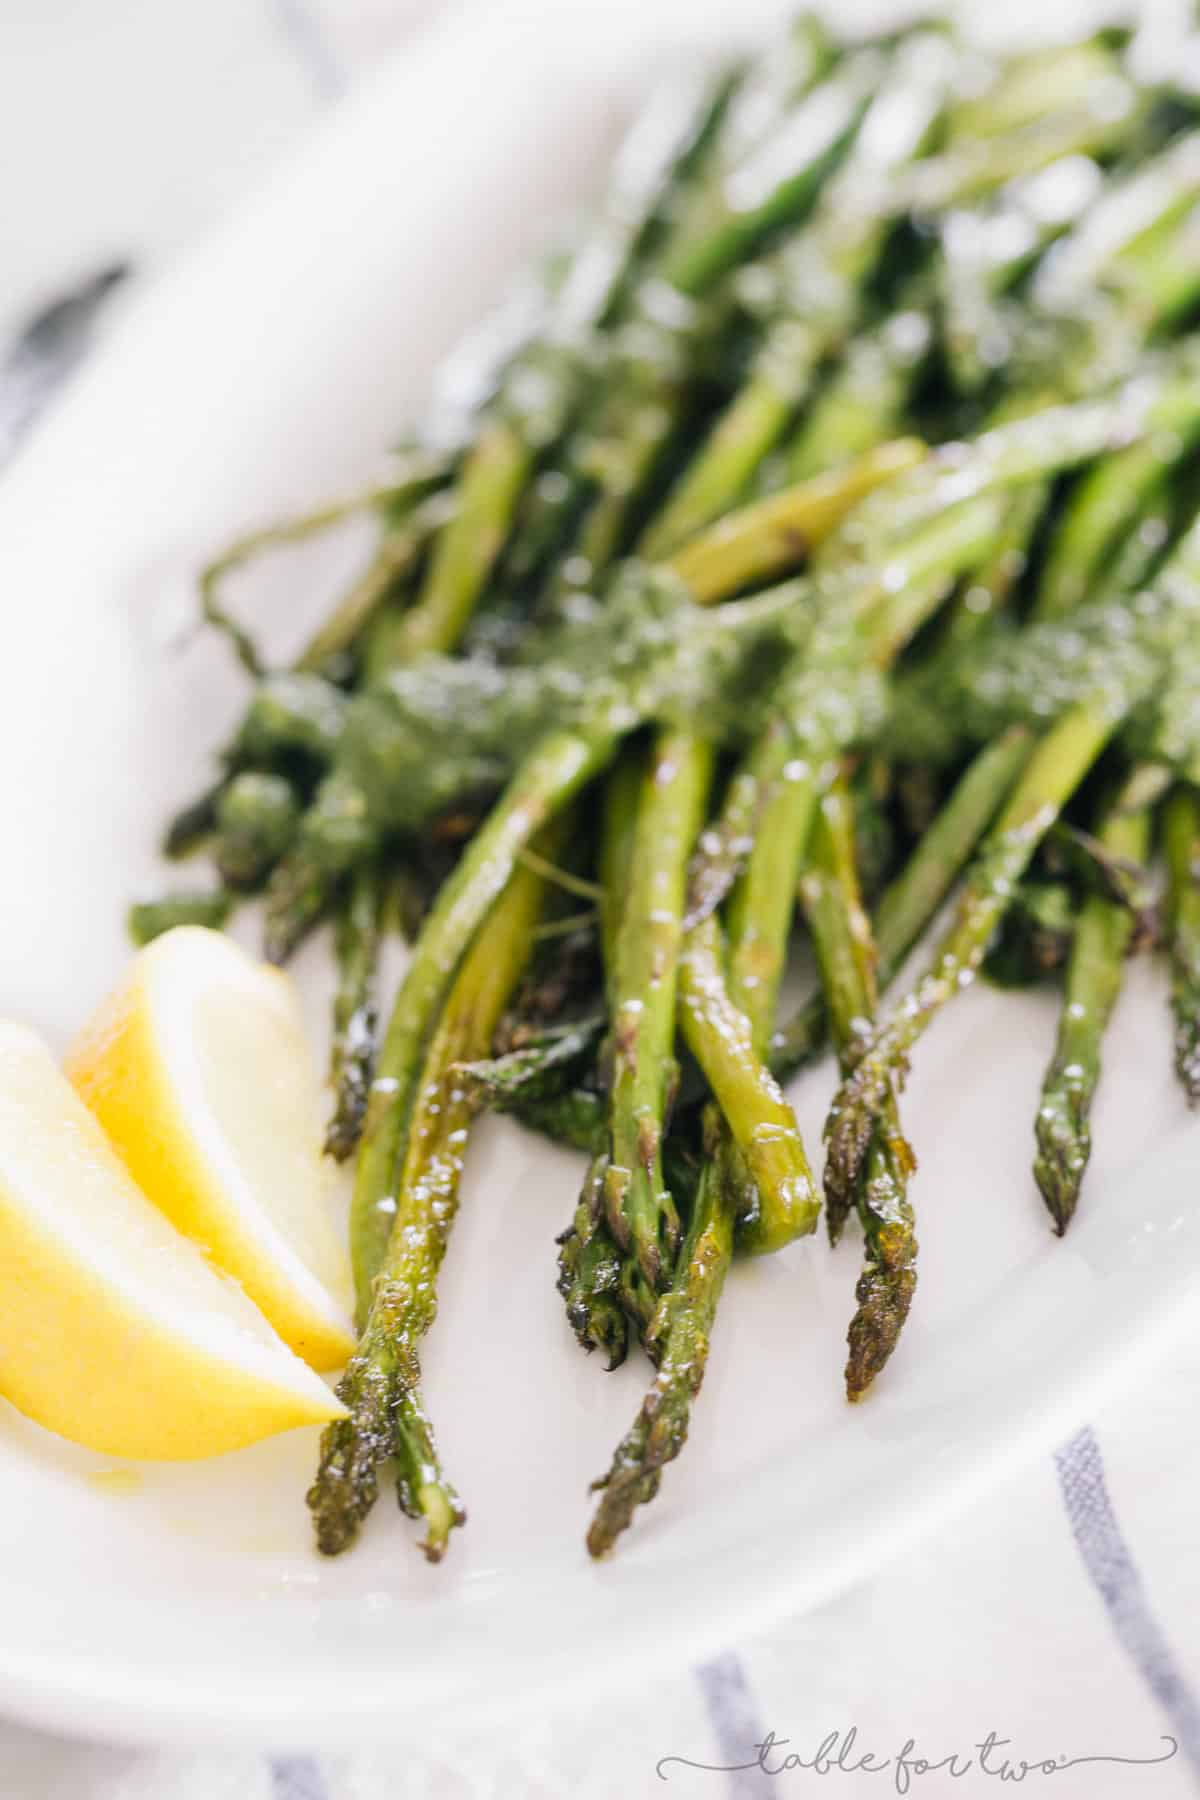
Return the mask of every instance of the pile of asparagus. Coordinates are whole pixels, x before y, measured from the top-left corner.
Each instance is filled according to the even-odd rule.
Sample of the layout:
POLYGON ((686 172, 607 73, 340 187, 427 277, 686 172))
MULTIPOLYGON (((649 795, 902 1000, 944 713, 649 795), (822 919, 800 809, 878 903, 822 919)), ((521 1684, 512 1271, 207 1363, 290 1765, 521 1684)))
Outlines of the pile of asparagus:
POLYGON ((339 1386, 350 1416, 327 1431, 309 1501, 322 1551, 347 1547, 373 1503, 385 1461, 435 1560, 464 1516, 421 1399, 420 1365, 473 1119, 490 1107, 583 1152, 587 1168, 558 1243, 558 1284, 575 1337, 616 1366, 637 1340, 654 1366, 646 1398, 603 1479, 587 1546, 606 1552, 683 1447, 728 1269, 815 1231, 823 1188, 830 1239, 858 1220, 864 1251, 848 1338, 847 1396, 858 1401, 887 1364, 914 1299, 917 1246, 900 1101, 910 1051, 935 1014, 982 969, 1008 984, 1060 983, 1060 1030, 1035 1122, 1035 1177, 1060 1234, 1078 1203, 1105 1030, 1131 951, 1159 945, 1169 957, 1178 1076, 1200 1096, 1200 351, 1186 333, 1200 302, 1200 124, 1188 95, 1139 78, 1139 41, 1117 30, 1053 50, 996 61, 929 23, 881 40, 845 44, 806 16, 756 58, 677 79, 653 99, 620 151, 595 222, 454 366, 453 396, 368 491, 238 543, 203 577, 203 606, 254 678, 253 694, 209 789, 170 826, 168 853, 210 850, 219 882, 134 909, 140 939, 187 919, 219 924, 246 895, 264 897, 267 954, 282 962, 313 929, 331 924, 338 966, 328 1152, 356 1159, 351 1231, 362 1341, 339 1386), (267 672, 249 633, 225 612, 223 577, 247 556, 358 512, 378 521, 373 557, 292 669, 267 672), (820 1185, 780 1082, 829 1045, 841 1069, 820 1185), (393 929, 412 949, 384 1031, 376 1031, 375 964, 393 929), (806 937, 820 982, 798 1013, 781 1020, 780 990, 796 934, 806 937), (925 972, 898 1002, 881 997, 932 928, 925 972))

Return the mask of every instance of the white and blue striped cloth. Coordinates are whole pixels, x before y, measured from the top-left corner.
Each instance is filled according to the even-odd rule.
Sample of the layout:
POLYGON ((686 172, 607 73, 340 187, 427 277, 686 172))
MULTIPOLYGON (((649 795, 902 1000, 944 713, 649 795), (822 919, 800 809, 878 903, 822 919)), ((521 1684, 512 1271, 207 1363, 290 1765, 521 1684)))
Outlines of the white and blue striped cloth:
MULTIPOLYGON (((1053 1456, 1020 1472, 970 1513, 836 1601, 690 1669, 667 1670, 601 1711, 545 1712, 534 1693, 503 1734, 480 1735, 465 1716, 450 1737, 347 1754, 224 1752, 217 1743, 186 1753, 91 1748, 0 1724, 0 1794, 10 1800, 447 1800, 752 1800, 817 1792, 833 1800, 880 1800, 897 1792, 969 1800, 1013 1781, 1063 1800, 1173 1800, 1200 1792, 1200 1525, 1200 1342, 1079 1429, 1053 1456), (766 1758, 757 1750, 774 1733, 766 1758)), ((631 1632, 653 1630, 652 1621, 631 1621, 631 1632)))

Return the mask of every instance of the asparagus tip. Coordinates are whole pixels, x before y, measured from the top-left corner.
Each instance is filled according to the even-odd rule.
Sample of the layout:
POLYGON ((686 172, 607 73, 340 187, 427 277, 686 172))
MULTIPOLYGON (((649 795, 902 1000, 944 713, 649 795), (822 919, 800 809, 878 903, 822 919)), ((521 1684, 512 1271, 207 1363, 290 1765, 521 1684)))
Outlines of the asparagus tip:
POLYGON ((1075 1213, 1090 1152, 1090 1133, 1080 1100, 1067 1091, 1058 1094, 1048 1093, 1044 1098, 1036 1122, 1037 1153, 1034 1164, 1034 1177, 1051 1217, 1055 1233, 1062 1238, 1075 1213))
POLYGON ((318 1473, 305 1498, 313 1517, 318 1550, 325 1556, 335 1556, 348 1549, 355 1539, 360 1526, 373 1505, 377 1492, 376 1456, 353 1419, 341 1419, 326 1428, 322 1436, 318 1473))
POLYGON ((418 1544, 428 1561, 435 1564, 443 1560, 451 1531, 465 1524, 467 1516, 466 1511, 452 1488, 445 1482, 422 1483, 417 1491, 416 1505, 427 1526, 426 1536, 418 1544))
POLYGON ((861 1401, 890 1358, 910 1311, 917 1280, 915 1269, 909 1264, 895 1269, 877 1265, 865 1269, 856 1286, 857 1310, 848 1329, 847 1338, 849 1353, 845 1371, 846 1395, 851 1404, 861 1401))

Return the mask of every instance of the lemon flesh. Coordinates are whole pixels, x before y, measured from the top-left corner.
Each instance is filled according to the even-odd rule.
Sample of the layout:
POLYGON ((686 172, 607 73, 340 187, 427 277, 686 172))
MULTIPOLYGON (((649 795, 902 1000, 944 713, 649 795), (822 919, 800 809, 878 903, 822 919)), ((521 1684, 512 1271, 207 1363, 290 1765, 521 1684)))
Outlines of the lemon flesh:
POLYGON ((0 1021, 0 1392, 22 1412, 50 1430, 103 1454, 146 1459, 190 1459, 237 1449, 273 1433, 342 1416, 345 1411, 318 1377, 284 1345, 239 1288, 215 1270, 142 1194, 39 1038, 22 1026, 0 1021))
POLYGON ((353 1350, 348 1259, 329 1214, 328 1178, 319 1142, 320 1097, 290 978, 258 962, 220 932, 181 926, 157 939, 134 958, 126 979, 87 1026, 67 1056, 66 1073, 144 1194, 220 1268, 236 1278, 285 1342, 317 1370, 342 1365, 353 1350))

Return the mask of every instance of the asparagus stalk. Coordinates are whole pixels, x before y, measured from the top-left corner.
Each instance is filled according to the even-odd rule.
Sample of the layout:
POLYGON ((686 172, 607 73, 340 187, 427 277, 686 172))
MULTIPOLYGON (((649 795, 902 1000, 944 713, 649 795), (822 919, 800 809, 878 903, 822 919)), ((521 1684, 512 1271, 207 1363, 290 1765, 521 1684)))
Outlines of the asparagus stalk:
POLYGON ((324 1432, 317 1476, 308 1496, 321 1552, 332 1555, 348 1548, 377 1497, 379 1465, 395 1458, 399 1503, 407 1516, 426 1522, 422 1548, 431 1562, 442 1558, 450 1532, 466 1518, 457 1494, 442 1472, 432 1430, 420 1393, 419 1345, 436 1315, 436 1282, 457 1208, 466 1141, 477 1103, 459 1079, 458 1065, 485 1053, 528 956, 530 937, 543 903, 546 878, 526 865, 516 867, 463 961, 425 1057, 400 1176, 394 1223, 370 1291, 362 1339, 336 1390, 350 1412, 324 1432))
POLYGON ((771 579, 812 553, 869 492, 922 462, 925 448, 916 438, 906 437, 871 446, 849 466, 797 481, 779 493, 746 504, 708 528, 668 558, 668 565, 685 581, 696 600, 709 601, 771 579))
POLYGON ((695 210, 683 216, 664 247, 655 273, 683 295, 698 296, 746 258, 775 231, 796 221, 808 211, 819 185, 847 149, 862 121, 882 69, 878 51, 868 49, 852 53, 835 64, 824 80, 816 79, 744 155, 724 158, 714 180, 700 193, 695 210))
POLYGON ((315 672, 297 667, 292 671, 268 675, 258 683, 238 730, 222 754, 219 778, 173 817, 164 836, 163 853, 172 860, 184 858, 222 827, 222 807, 230 786, 242 776, 276 775, 299 760, 306 765, 320 766, 335 753, 346 706, 341 691, 315 672))
POLYGON ((710 917, 689 933, 680 961, 679 1014, 683 1036, 707 1079, 765 1215, 788 1221, 781 1242, 813 1231, 819 1212, 819 1202, 793 1111, 758 1053, 754 1023, 732 1000, 724 979, 721 936, 716 919, 710 917))
MULTIPOLYGON (((906 1187, 914 1166, 900 1131, 894 1094, 887 1092, 854 1201, 864 1231, 865 1263, 856 1288, 857 1307, 848 1331, 849 1356, 845 1375, 848 1400, 859 1401, 890 1358, 909 1312, 917 1283, 915 1222, 906 1187)), ((875 1011, 877 999, 876 953, 855 867, 852 803, 844 782, 839 780, 823 798, 814 829, 810 857, 800 882, 800 893, 812 935, 843 1076, 850 1074, 875 1011)), ((846 1221, 845 1198, 826 1213, 831 1242, 836 1242, 846 1221)))
POLYGON ((351 1249, 361 1319, 369 1312, 375 1276, 383 1259, 397 1211, 396 1183, 409 1114, 418 1090, 422 1052, 434 1018, 460 959, 518 866, 518 853, 613 756, 618 733, 597 728, 591 736, 565 731, 551 734, 524 763, 444 884, 425 923, 396 1000, 378 1056, 358 1159, 351 1215, 351 1249))
MULTIPOLYGON (((710 315, 696 309, 719 281, 773 231, 801 217, 854 137, 867 108, 880 65, 876 52, 860 52, 845 59, 742 159, 719 160, 718 179, 702 190, 695 211, 682 217, 665 243, 639 312, 625 328, 630 353, 607 388, 594 418, 585 426, 568 483, 588 496, 573 556, 562 571, 567 585, 586 585, 621 544, 634 500, 641 494, 682 416, 684 390, 679 379, 680 352, 694 333, 704 334, 710 315)), ((648 551, 659 558, 683 539, 675 532, 648 551)))
MULTIPOLYGON (((630 1320, 621 1294, 623 1257, 607 1220, 604 1199, 611 1154, 607 1100, 596 1095, 593 1118, 584 1125, 592 1158, 572 1221, 560 1236, 557 1287, 565 1302, 568 1321, 584 1349, 602 1348, 610 1370, 621 1364, 627 1354, 630 1320)), ((607 782, 599 863, 603 893, 601 923, 608 1014, 614 1016, 619 940, 637 827, 642 773, 641 761, 627 750, 618 760, 607 782)), ((578 1130, 580 1123, 578 1104, 556 1108, 556 1129, 578 1130)), ((640 1286, 627 1279, 626 1289, 640 1286)))
MULTIPOLYGON (((1019 724, 1011 726, 993 743, 982 750, 968 766, 906 864, 884 892, 874 922, 880 989, 890 986, 910 952, 932 922, 1030 754, 1034 738, 1028 728, 1019 724)), ((824 994, 819 991, 769 1041, 771 1068, 783 1079, 817 1055, 824 1046, 829 1021, 824 994)))
MULTIPOLYGON (((673 1057, 677 971, 688 857, 701 823, 713 766, 713 746, 693 733, 667 731, 657 740, 644 775, 630 855, 629 881, 617 937, 612 992, 613 1061, 610 1158, 603 1185, 608 1225, 621 1248, 631 1250, 648 1292, 657 1294, 668 1279, 679 1238, 679 1213, 662 1177, 661 1141, 679 1075, 673 1057)), ((633 1307, 642 1304, 640 1286, 627 1296, 633 1307)))
POLYGON ((1179 784, 1168 797, 1162 813, 1163 844, 1168 878, 1166 919, 1171 978, 1171 998, 1175 1024, 1175 1068, 1191 1106, 1200 1102, 1200 793, 1188 784, 1179 784))
POLYGON ((447 495, 438 491, 398 522, 390 519, 372 558, 303 648, 293 666, 298 672, 321 674, 353 651, 364 675, 379 664, 384 622, 402 616, 401 602, 407 601, 406 584, 413 577, 432 540, 445 523, 452 503, 447 495))
POLYGON ((454 515, 438 539, 424 586, 406 623, 399 654, 406 661, 429 649, 448 649, 459 641, 512 526, 518 503, 541 456, 560 438, 584 392, 587 375, 586 342, 590 333, 609 322, 620 304, 633 265, 657 219, 671 183, 686 166, 728 98, 728 78, 723 75, 715 82, 689 82, 683 90, 672 88, 636 123, 616 163, 597 227, 579 249, 561 289, 544 338, 521 352, 510 367, 467 455, 458 480, 454 515))
POLYGON ((954 58, 949 43, 940 32, 919 32, 897 52, 873 96, 843 163, 824 188, 804 236, 746 275, 745 286, 765 284, 781 316, 772 321, 750 372, 641 541, 640 554, 661 559, 696 534, 738 499, 755 470, 781 437, 823 359, 842 341, 862 312, 864 286, 879 259, 894 216, 890 182, 894 169, 921 152, 935 126, 945 99, 954 58))
POLYGON ((938 641, 938 655, 959 655, 993 625, 1009 603, 1026 569, 1030 542, 1047 503, 1047 485, 1033 483, 1013 494, 996 544, 980 566, 966 575, 962 587, 950 604, 938 641))
MULTIPOLYGON (((1121 987, 1124 963, 1134 934, 1134 918, 1129 909, 1106 895, 1094 892, 1085 899, 1074 933, 1054 1054, 1045 1078, 1036 1123, 1035 1179, 1061 1237, 1075 1212, 1091 1148, 1090 1115, 1100 1071, 1103 1036, 1121 987)), ((1099 834, 1104 850, 1113 856, 1141 862, 1149 849, 1149 815, 1144 811, 1126 812, 1116 807, 1101 823, 1099 834)))
POLYGON ((1186 409, 1174 423, 1118 453, 1105 457, 1084 475, 1055 534, 1041 574, 1033 611, 1038 618, 1060 618, 1093 594, 1103 582, 1116 550, 1200 434, 1200 409, 1186 409))
POLYGON ((975 861, 951 925, 938 944, 928 970, 909 996, 887 1015, 841 1087, 827 1122, 826 1194, 832 1207, 852 1206, 870 1145, 889 1095, 902 1084, 908 1052, 946 1002, 970 983, 978 970, 1015 883, 1021 878, 1042 838, 1110 738, 1121 716, 1104 703, 1083 700, 1068 709, 1040 740, 975 861))
POLYGON ((566 1023, 553 1025, 524 1039, 517 1047, 463 1066, 463 1077, 476 1088, 484 1104, 500 1112, 518 1111, 529 1102, 542 1102, 559 1097, 593 1061, 605 1027, 604 1014, 590 1013, 566 1023))
POLYGON ((933 214, 991 193, 1001 186, 1033 174, 1051 164, 1074 155, 1113 155, 1128 142, 1135 125, 1141 121, 1142 105, 1136 90, 1112 65, 1105 81, 1112 105, 1102 109, 1095 106, 1094 97, 1080 96, 1075 104, 1051 110, 1010 131, 976 139, 964 131, 940 153, 913 165, 899 183, 898 205, 917 214, 933 214))
MULTIPOLYGON (((775 825, 787 819, 799 854, 806 816, 809 821, 826 774, 861 733, 880 696, 866 672, 885 669, 919 625, 937 609, 959 570, 987 552, 1001 526, 1004 511, 995 497, 981 491, 969 504, 934 516, 891 556, 885 543, 875 545, 878 563, 864 567, 828 554, 829 574, 818 580, 819 599, 813 636, 777 688, 772 715, 732 779, 720 820, 705 835, 692 874, 688 920, 695 923, 718 905, 735 881, 752 846, 766 840, 760 822, 768 806, 775 807, 775 825)), ((794 887, 794 863, 785 884, 789 908, 794 887)))
POLYGON ((902 298, 903 302, 877 329, 850 342, 841 365, 818 395, 785 453, 788 478, 801 481, 822 470, 835 469, 899 429, 907 412, 914 379, 928 352, 932 336, 926 313, 917 304, 919 281, 902 298))
POLYGON ((554 584, 561 590, 582 585, 600 575, 623 533, 627 512, 680 417, 685 366, 711 337, 715 322, 709 313, 701 316, 693 301, 715 284, 706 273, 695 288, 677 287, 663 274, 674 245, 711 246, 719 265, 724 240, 727 181, 742 163, 778 133, 786 118, 836 59, 825 28, 806 16, 785 36, 774 54, 762 57, 741 74, 689 174, 673 196, 643 280, 625 291, 616 317, 621 328, 590 408, 559 466, 545 472, 531 498, 530 512, 510 557, 510 576, 526 592, 544 575, 557 550, 564 549, 569 528, 576 530, 575 554, 554 584))
POLYGON ((703 1170, 679 1258, 679 1270, 671 1290, 660 1297, 648 1334, 657 1351, 657 1372, 632 1427, 618 1446, 608 1473, 592 1485, 602 1495, 587 1535, 587 1548, 594 1558, 611 1550, 621 1532, 631 1523, 636 1507, 653 1499, 659 1488, 663 1466, 680 1454, 687 1437, 691 1405, 699 1391, 705 1371, 716 1310, 732 1258, 734 1212, 712 1153, 703 1170))
POLYGON ((373 989, 381 932, 384 887, 378 870, 369 864, 352 873, 336 922, 335 941, 338 981, 333 1008, 333 1040, 331 1050, 331 1079, 336 1103, 325 1136, 324 1152, 341 1163, 357 1148, 366 1112, 374 1060, 377 1013, 373 989))

